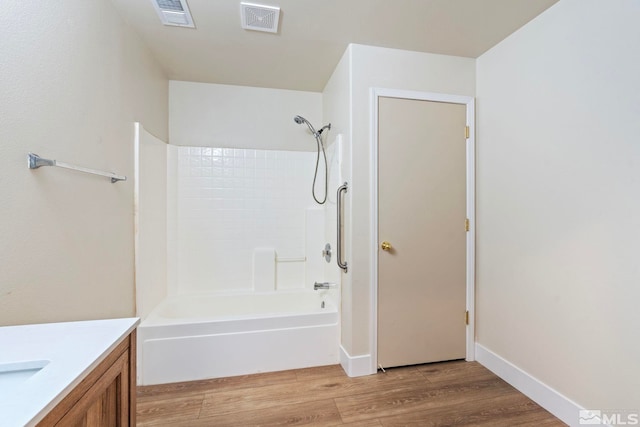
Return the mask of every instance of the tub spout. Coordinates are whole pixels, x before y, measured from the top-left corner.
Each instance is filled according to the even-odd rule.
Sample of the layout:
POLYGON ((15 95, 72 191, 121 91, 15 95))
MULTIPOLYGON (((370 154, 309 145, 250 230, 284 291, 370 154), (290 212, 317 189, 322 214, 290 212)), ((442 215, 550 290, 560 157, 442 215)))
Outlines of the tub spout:
POLYGON ((326 282, 315 282, 314 285, 314 290, 327 289, 338 287, 336 283, 326 282))

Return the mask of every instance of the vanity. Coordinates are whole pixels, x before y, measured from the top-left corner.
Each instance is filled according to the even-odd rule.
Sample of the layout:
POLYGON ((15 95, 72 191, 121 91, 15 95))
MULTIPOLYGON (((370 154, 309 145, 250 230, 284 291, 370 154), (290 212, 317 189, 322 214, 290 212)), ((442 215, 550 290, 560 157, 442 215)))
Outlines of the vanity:
POLYGON ((136 327, 139 322, 138 318, 102 320, 0 327, 0 412, 2 425, 7 427, 36 426, 69 426, 84 425, 93 427, 110 426, 135 426, 136 346, 136 327))

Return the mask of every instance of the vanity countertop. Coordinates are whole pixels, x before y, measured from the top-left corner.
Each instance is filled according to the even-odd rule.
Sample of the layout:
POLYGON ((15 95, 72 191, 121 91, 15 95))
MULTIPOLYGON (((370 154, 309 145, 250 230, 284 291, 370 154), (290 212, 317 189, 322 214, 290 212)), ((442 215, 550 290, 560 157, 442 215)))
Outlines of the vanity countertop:
POLYGON ((138 318, 115 319, 27 325, 0 327, 0 404, 1 424, 8 427, 33 426, 39 421, 52 409, 110 353, 123 338, 133 331, 139 322, 138 318), (28 378, 16 381, 2 381, 2 372, 6 373, 17 367, 23 367, 28 378))

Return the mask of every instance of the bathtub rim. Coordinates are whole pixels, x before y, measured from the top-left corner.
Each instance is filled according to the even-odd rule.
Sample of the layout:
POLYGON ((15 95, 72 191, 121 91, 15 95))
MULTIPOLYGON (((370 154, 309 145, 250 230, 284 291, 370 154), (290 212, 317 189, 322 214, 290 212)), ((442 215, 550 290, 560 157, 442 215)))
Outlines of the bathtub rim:
POLYGON ((249 290, 223 292, 219 291, 190 293, 175 295, 167 295, 140 323, 139 328, 149 327, 194 324, 203 324, 212 322, 229 323, 236 321, 247 321, 277 318, 287 318, 299 316, 311 316, 315 315, 322 316, 336 315, 336 322, 339 314, 335 290, 316 290, 305 288, 303 289, 290 289, 256 292, 249 290), (279 311, 257 314, 248 314, 228 316, 167 317, 160 314, 166 306, 177 301, 195 298, 211 298, 229 296, 252 296, 277 295, 281 294, 303 294, 307 295, 314 294, 318 296, 318 303, 324 301, 326 305, 322 311, 298 312, 279 311))

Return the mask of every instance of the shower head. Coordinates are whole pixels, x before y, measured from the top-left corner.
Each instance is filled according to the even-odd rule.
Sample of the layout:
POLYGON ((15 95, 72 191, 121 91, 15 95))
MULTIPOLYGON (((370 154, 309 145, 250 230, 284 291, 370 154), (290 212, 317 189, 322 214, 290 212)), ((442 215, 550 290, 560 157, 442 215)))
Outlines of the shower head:
POLYGON ((328 125, 322 127, 320 130, 316 131, 314 127, 312 126, 310 122, 303 117, 299 115, 295 115, 294 118, 295 123, 300 124, 306 124, 313 135, 314 137, 319 138, 325 129, 326 130, 331 130, 331 126, 330 122, 328 125))
POLYGON ((311 124, 310 122, 303 117, 299 115, 294 116, 294 121, 298 124, 306 124, 311 132, 316 138, 320 135, 311 124))
POLYGON ((325 150, 321 135, 324 130, 331 128, 331 123, 323 127, 317 132, 310 122, 300 115, 297 115, 293 117, 296 124, 306 124, 309 130, 315 138, 317 145, 317 153, 315 169, 311 191, 313 198, 317 203, 322 205, 326 202, 328 193, 328 170, 327 159, 325 150), (323 155, 325 168, 324 175, 325 186, 324 197, 322 200, 316 197, 316 180, 318 176, 318 169, 320 158, 320 154, 321 150, 323 155))

